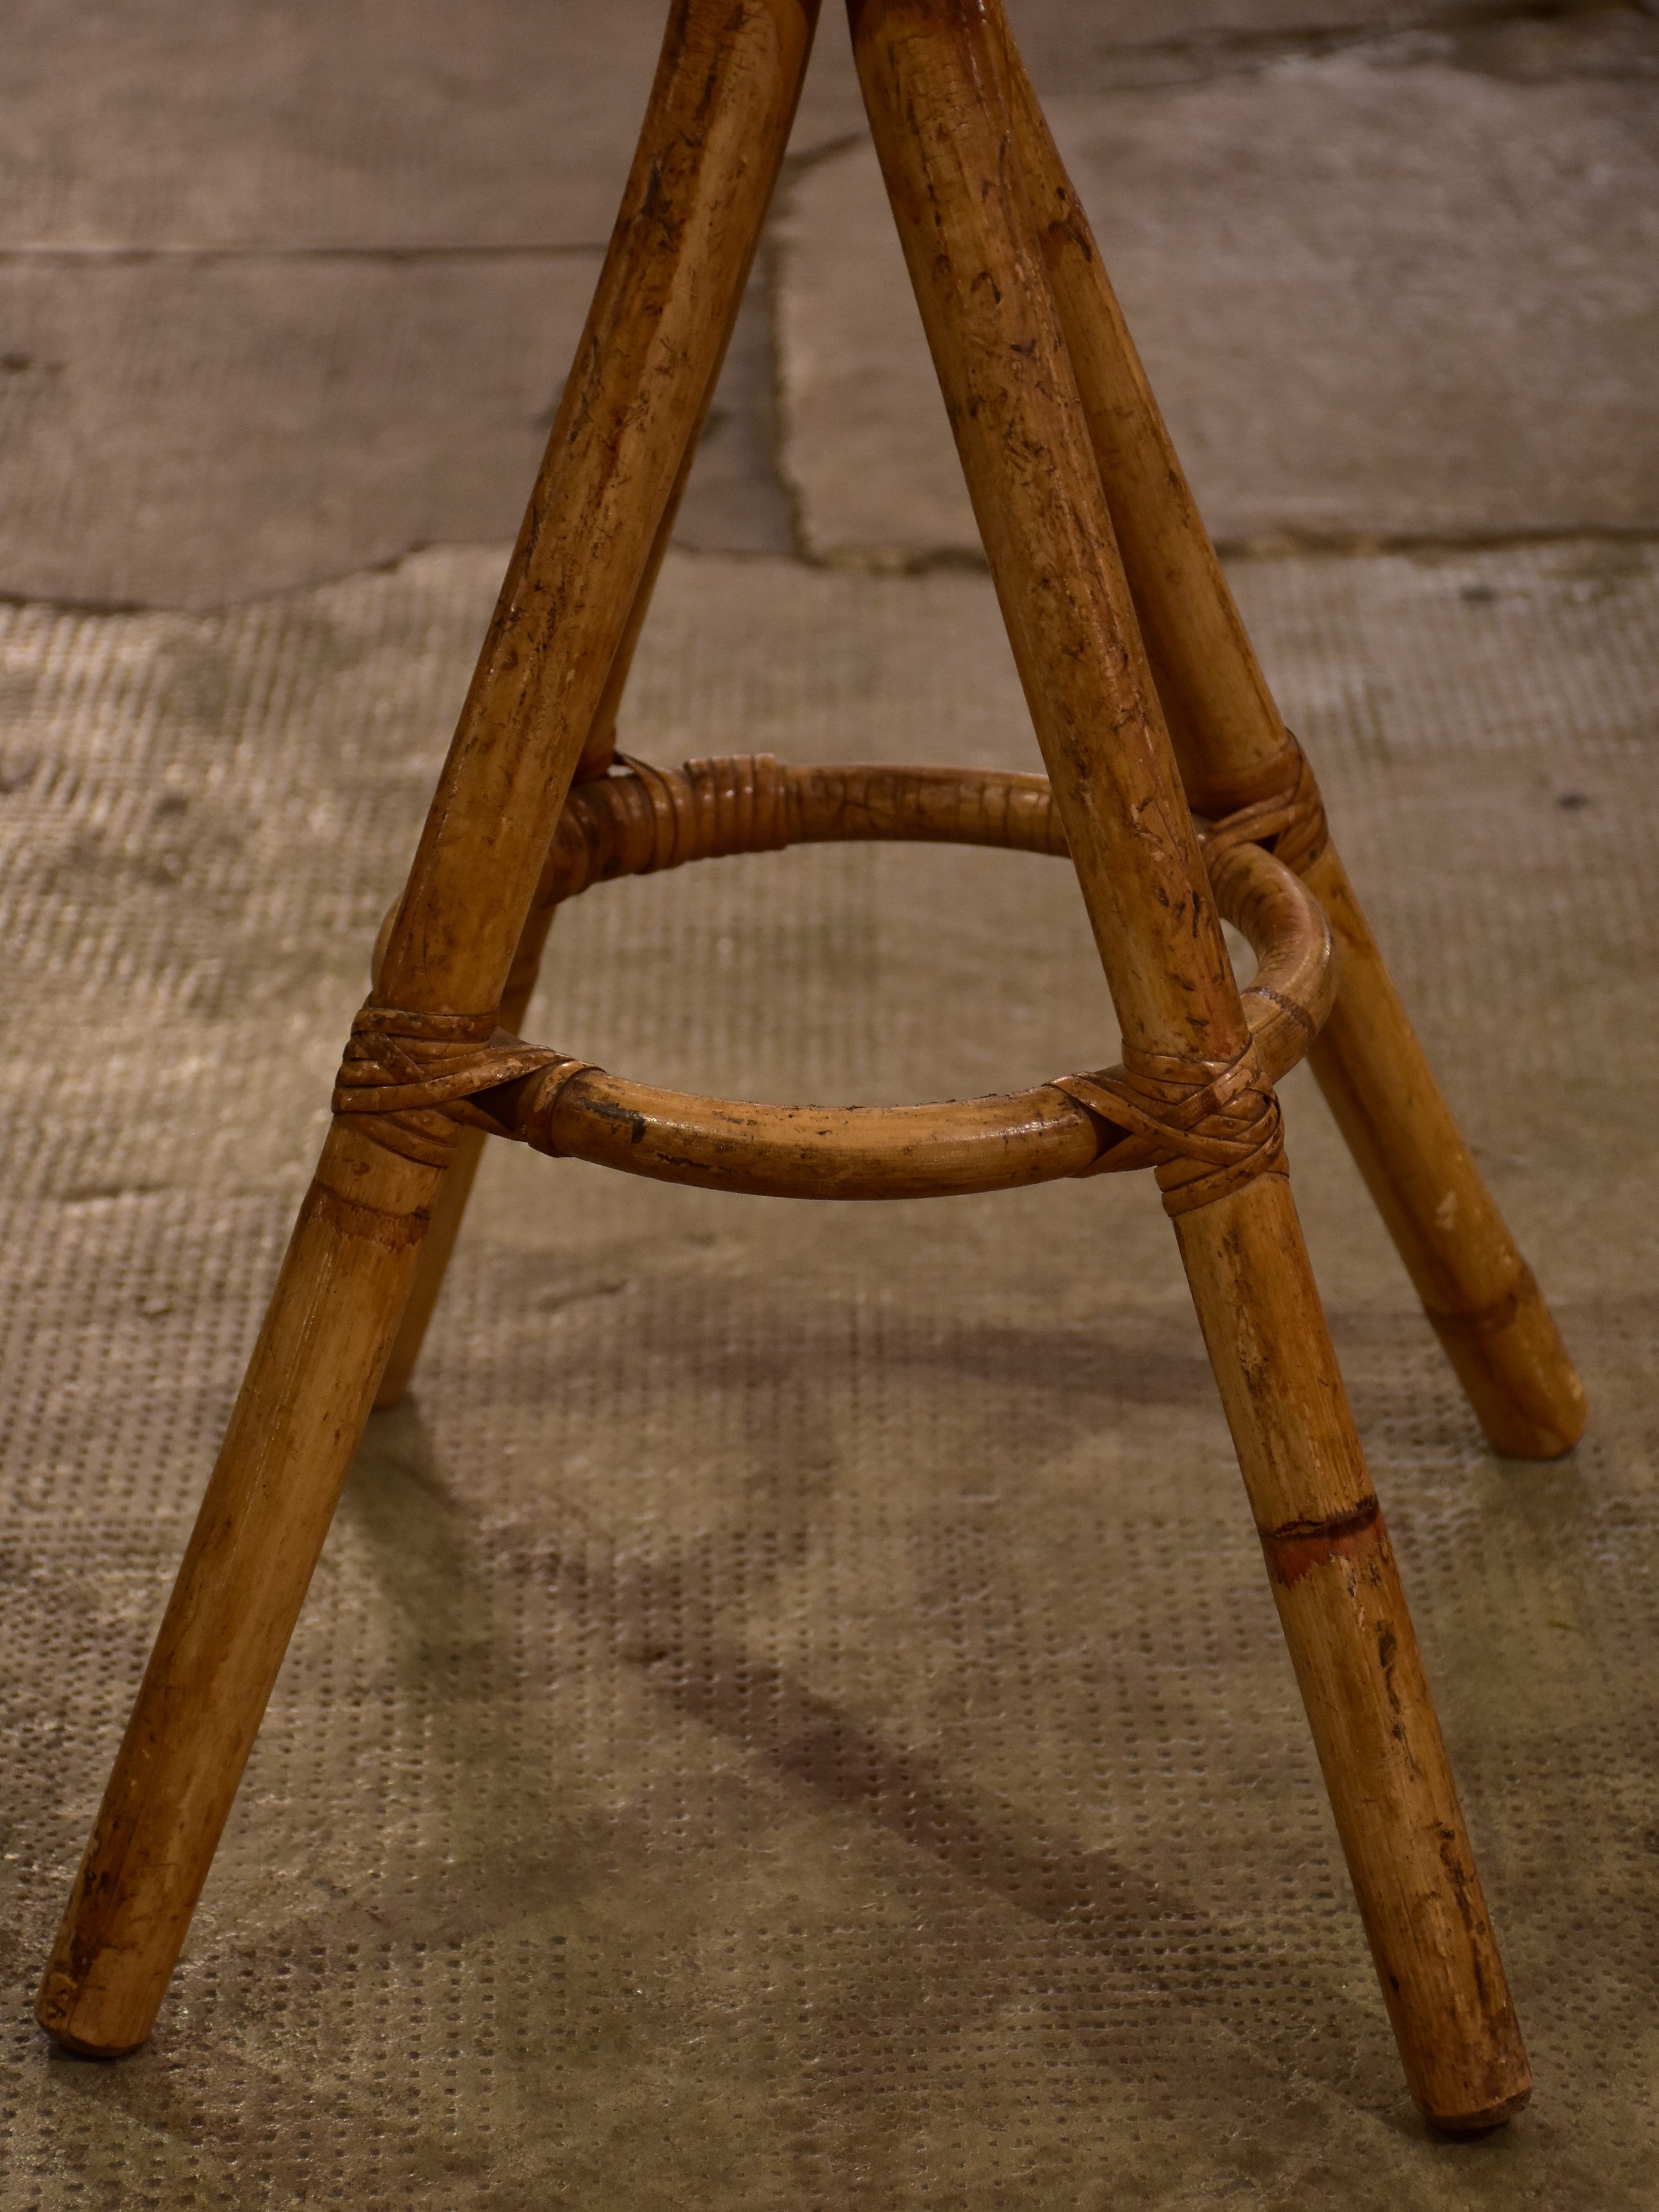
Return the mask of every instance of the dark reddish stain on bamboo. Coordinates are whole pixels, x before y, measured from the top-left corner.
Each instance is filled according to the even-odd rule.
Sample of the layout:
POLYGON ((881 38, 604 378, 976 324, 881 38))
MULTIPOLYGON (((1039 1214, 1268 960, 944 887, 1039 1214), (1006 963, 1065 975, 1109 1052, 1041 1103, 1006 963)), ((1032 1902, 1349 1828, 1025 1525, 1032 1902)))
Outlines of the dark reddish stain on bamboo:
POLYGON ((1372 1495, 1350 1511, 1317 1522, 1297 1521, 1259 1533, 1272 1578, 1284 1587, 1291 1587, 1315 1567, 1338 1559, 1358 1559, 1386 1549, 1387 1537, 1376 1499, 1372 1495))

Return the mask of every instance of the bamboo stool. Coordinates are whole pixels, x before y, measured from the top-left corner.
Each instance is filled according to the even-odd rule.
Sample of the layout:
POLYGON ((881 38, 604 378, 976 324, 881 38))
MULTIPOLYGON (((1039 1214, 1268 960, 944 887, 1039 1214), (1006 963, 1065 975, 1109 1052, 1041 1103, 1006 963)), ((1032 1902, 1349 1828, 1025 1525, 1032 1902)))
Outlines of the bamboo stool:
POLYGON ((850 0, 857 61, 873 133, 1048 777, 716 760, 672 773, 613 757, 615 709, 785 151, 817 0, 675 0, 640 147, 576 362, 404 894, 383 933, 372 995, 354 1024, 327 1136, 42 1984, 38 2018, 70 2050, 109 2056, 149 2035, 371 1404, 406 1387, 486 1133, 667 1180, 803 1197, 942 1194, 1152 1164, 1173 1221, 1413 2097, 1441 2129, 1485 2129, 1525 2103, 1530 2076, 1405 1602, 1314 1285, 1286 1177, 1273 1082, 1305 1052, 1492 1445, 1527 1458, 1563 1453, 1583 1431, 1583 1397, 1557 1332, 1437 1089, 1327 831, 1311 773, 1273 706, 1136 358, 1091 236, 994 0, 850 0), (516 1038, 554 906, 602 878, 805 839, 940 838, 1071 856, 1124 1035, 1121 1064, 1006 1097, 913 1108, 812 1111, 686 1097, 630 1083, 516 1038), (1244 930, 1261 966, 1240 996, 1218 915, 1244 930))

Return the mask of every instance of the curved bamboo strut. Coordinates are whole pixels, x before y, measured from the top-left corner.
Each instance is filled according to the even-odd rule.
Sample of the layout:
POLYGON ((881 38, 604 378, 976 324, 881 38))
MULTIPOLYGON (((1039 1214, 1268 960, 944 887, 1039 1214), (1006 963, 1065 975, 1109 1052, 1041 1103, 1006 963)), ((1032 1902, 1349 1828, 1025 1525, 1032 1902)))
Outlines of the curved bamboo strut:
MULTIPOLYGON (((852 1108, 736 1102, 659 1089, 594 1068, 568 1066, 517 1083, 502 1115, 537 1149, 659 1180, 766 1196, 873 1199, 958 1195, 1148 1165, 1151 1151, 1049 1083, 1015 1094, 914 1105, 852 1108)), ((596 883, 723 853, 868 838, 966 843, 1065 855, 1066 846, 1045 777, 997 771, 869 765, 783 767, 763 756, 691 763, 677 773, 641 768, 573 792, 543 883, 548 908, 596 883)), ((1268 1079, 1276 1082, 1302 1058, 1335 1000, 1333 939, 1321 908, 1297 878, 1258 845, 1238 845, 1218 854, 1211 872, 1220 909, 1249 942, 1260 964, 1243 1004, 1268 1079)))
MULTIPOLYGON (((500 1012, 503 1027, 520 1030, 556 907, 592 883, 723 854, 807 842, 896 839, 991 846, 1065 856, 1068 851, 1046 776, 906 764, 782 765, 766 755, 696 761, 672 772, 628 759, 574 787, 562 815, 500 1012)), ((1088 1170, 1076 1105, 1047 1086, 970 1124, 974 1102, 957 1108, 955 1142, 933 1144, 926 1194, 903 1187, 902 1176, 915 1172, 919 1137, 914 1121, 876 1131, 865 1116, 845 1139, 860 1152, 868 1188, 854 1189, 846 1173, 823 1164, 835 1187, 801 1190, 793 1167, 799 1135, 770 1124, 764 1134, 776 1181, 731 1182, 734 1151, 757 1136, 745 1121, 732 1126, 724 1103, 652 1090, 620 1099, 603 1079, 573 1094, 573 1111, 590 1097, 609 1126, 570 1125, 563 1149, 637 1173, 802 1196, 906 1195, 988 1189, 1088 1170), (665 1161, 688 1156, 688 1103, 702 1171, 669 1177, 666 1166, 648 1168, 631 1141, 636 1112, 655 1125, 662 1139, 644 1158, 665 1161), (1084 1164, 1026 1173, 1021 1164, 1034 1145, 1053 1163, 1074 1144, 1084 1164)), ((486 1139, 482 1131, 465 1128, 441 1183, 404 1315, 374 1402, 396 1404, 408 1390, 486 1139)), ((1273 1080, 1300 1056, 1301 1046, 1283 1059, 1273 1028, 1297 1019, 1284 1004, 1273 1013, 1268 994, 1279 989, 1268 961, 1245 1004, 1273 1080)), ((397 915, 395 904, 384 922, 374 959, 375 977, 397 915)), ((1265 879, 1256 876, 1229 896, 1259 898, 1265 879)), ((1329 986, 1310 979, 1308 1005, 1329 986)), ((811 1109, 796 1109, 808 1124, 823 1118, 811 1109)), ((893 1109, 911 1117, 939 1109, 893 1109)), ((1113 1167, 1143 1164, 1125 1155, 1113 1167)), ((1287 1001, 1304 986, 1284 985, 1287 1001)), ((1218 854, 1208 859, 1216 882, 1218 854)))

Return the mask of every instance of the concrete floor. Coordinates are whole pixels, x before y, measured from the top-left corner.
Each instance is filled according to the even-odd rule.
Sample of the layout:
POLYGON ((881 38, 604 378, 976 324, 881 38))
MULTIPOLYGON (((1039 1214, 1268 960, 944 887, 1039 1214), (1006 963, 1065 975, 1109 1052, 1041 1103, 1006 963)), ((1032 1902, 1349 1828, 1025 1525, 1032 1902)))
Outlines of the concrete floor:
MULTIPOLYGON (((373 1423, 166 2011, 151 2045, 112 2067, 55 2054, 29 2022, 28 2000, 313 1153, 374 923, 404 867, 599 264, 656 49, 660 0, 70 12, 19 0, 0 170, 0 890, 16 1042, 3 1068, 4 1558, 0 2205, 1559 2207, 1595 2212, 1656 2204, 1653 2018, 1659 1992, 1652 1081, 1655 664, 1659 663, 1659 18, 1632 8, 1368 5, 1367 0, 1027 0, 1012 9, 1286 711, 1318 763, 1346 849, 1460 1112, 1586 1370, 1595 1424, 1551 1468, 1494 1462, 1481 1444, 1315 1098, 1287 1086, 1297 1186, 1370 1453, 1389 1509, 1539 2077, 1532 2111, 1499 2136, 1450 2145, 1422 2129, 1401 2086, 1161 1212, 1142 1187, 1061 1188, 951 1206, 793 1207, 663 1189, 505 1152, 490 1162, 415 1401, 373 1423)), ((1035 756, 873 171, 839 21, 828 18, 769 243, 721 387, 627 708, 633 750, 1030 763, 1035 756)), ((1109 1013, 1065 870, 1013 856, 825 849, 598 892, 564 918, 531 1033, 640 1075, 755 1097, 962 1095, 1096 1062, 1115 1048, 1109 1013)))

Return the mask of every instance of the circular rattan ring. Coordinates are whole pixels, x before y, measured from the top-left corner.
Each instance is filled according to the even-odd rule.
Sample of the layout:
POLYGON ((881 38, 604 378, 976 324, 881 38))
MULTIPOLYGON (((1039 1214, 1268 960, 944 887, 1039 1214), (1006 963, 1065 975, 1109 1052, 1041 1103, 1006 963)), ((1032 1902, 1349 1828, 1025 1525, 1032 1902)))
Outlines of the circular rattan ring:
MULTIPOLYGON (((909 1106, 839 1108, 750 1103, 681 1093, 629 1080, 583 1063, 567 1060, 501 1093, 502 1119, 538 1149, 659 1180, 778 1197, 859 1199, 916 1197, 988 1191, 1146 1164, 1148 1149, 1049 1083, 1018 1093, 909 1106)), ((787 766, 761 755, 692 763, 675 772, 625 761, 609 778, 574 789, 542 884, 541 902, 554 903, 600 881, 736 851, 775 849, 796 843, 875 839, 986 844, 1063 856, 1067 849, 1045 778, 998 771, 878 766, 787 766)), ((1332 939, 1322 907, 1301 880, 1260 845, 1242 843, 1216 854, 1210 872, 1219 908, 1250 945, 1260 964, 1242 1000, 1265 1077, 1274 1083, 1301 1059, 1328 1012, 1336 991, 1332 939)))

